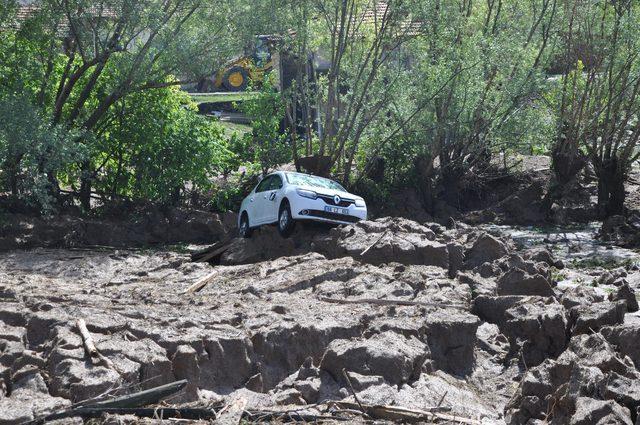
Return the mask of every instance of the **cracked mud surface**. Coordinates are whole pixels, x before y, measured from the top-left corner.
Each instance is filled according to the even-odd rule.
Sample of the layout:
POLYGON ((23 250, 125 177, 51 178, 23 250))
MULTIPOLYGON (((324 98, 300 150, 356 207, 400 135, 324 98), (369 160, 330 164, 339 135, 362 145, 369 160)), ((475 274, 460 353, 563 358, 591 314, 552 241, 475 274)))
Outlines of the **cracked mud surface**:
MULTIPOLYGON (((353 400, 340 371, 349 370, 357 396, 363 403, 422 408, 443 404, 453 413, 488 423, 623 423, 634 424, 640 404, 640 326, 635 295, 640 285, 640 274, 631 268, 591 273, 600 286, 556 284, 562 263, 544 248, 518 250, 506 235, 493 235, 464 225, 448 230, 438 225, 387 218, 326 231, 298 232, 283 241, 272 228, 261 229, 251 240, 237 240, 216 266, 191 262, 188 254, 168 251, 38 249, 6 252, 0 256, 0 368, 3 390, 0 400, 0 423, 17 423, 108 392, 116 394, 187 378, 187 389, 167 401, 174 404, 246 397, 251 407, 304 406, 328 400, 353 400), (84 317, 98 349, 116 365, 113 369, 88 363, 75 322, 84 317), (215 271, 212 281, 197 293, 184 293, 193 283, 215 271), (371 300, 390 300, 397 305, 371 304, 371 300)), ((579 272, 563 269, 566 277, 579 272)))

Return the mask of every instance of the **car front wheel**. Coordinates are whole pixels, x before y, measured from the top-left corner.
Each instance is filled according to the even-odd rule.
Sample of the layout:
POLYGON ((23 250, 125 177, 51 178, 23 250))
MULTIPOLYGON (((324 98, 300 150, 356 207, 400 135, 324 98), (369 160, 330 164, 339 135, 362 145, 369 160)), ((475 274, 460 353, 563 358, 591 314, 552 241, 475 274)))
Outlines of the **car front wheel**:
POLYGON ((292 232, 295 226, 295 221, 292 217, 290 207, 288 202, 284 202, 281 206, 279 211, 278 222, 278 229, 280 233, 283 237, 288 237, 292 232))
POLYGON ((252 233, 252 228, 251 230, 249 223, 248 216, 245 212, 241 217, 239 228, 239 236, 242 238, 248 238, 250 237, 252 233))

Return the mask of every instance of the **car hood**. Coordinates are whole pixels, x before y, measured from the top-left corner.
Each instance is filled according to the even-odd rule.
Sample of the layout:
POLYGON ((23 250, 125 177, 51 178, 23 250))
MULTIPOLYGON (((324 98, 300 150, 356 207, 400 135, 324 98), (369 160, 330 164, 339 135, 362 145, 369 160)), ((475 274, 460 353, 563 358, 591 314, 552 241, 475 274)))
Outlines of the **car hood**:
POLYGON ((325 188, 320 188, 311 186, 301 185, 296 185, 295 188, 313 191, 320 195, 330 196, 332 197, 336 195, 336 194, 342 198, 353 199, 360 198, 362 197, 345 191, 327 189, 325 188))

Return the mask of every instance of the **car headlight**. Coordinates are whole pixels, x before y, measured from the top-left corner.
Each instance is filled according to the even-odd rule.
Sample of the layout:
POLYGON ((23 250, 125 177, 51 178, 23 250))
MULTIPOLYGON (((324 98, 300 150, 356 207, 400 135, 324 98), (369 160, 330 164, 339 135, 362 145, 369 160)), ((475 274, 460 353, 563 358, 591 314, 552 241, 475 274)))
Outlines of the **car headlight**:
POLYGON ((297 189, 296 192, 299 196, 311 199, 317 199, 318 196, 316 192, 308 190, 302 189, 297 189))
POLYGON ((365 207, 366 205, 364 200, 362 199, 356 199, 355 202, 355 206, 358 207, 365 207))

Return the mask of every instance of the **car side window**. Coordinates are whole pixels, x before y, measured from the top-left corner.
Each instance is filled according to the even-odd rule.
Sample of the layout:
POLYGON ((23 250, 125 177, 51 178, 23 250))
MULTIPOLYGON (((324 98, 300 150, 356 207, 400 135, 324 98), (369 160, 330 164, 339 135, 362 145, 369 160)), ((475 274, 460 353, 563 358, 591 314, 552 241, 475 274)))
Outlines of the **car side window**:
POLYGON ((272 178, 271 183, 268 190, 278 190, 282 188, 283 187, 283 183, 282 178, 278 175, 273 175, 272 178))
POLYGON ((269 188, 273 179, 273 176, 268 176, 261 181, 256 188, 255 192, 257 193, 269 190, 269 188))

